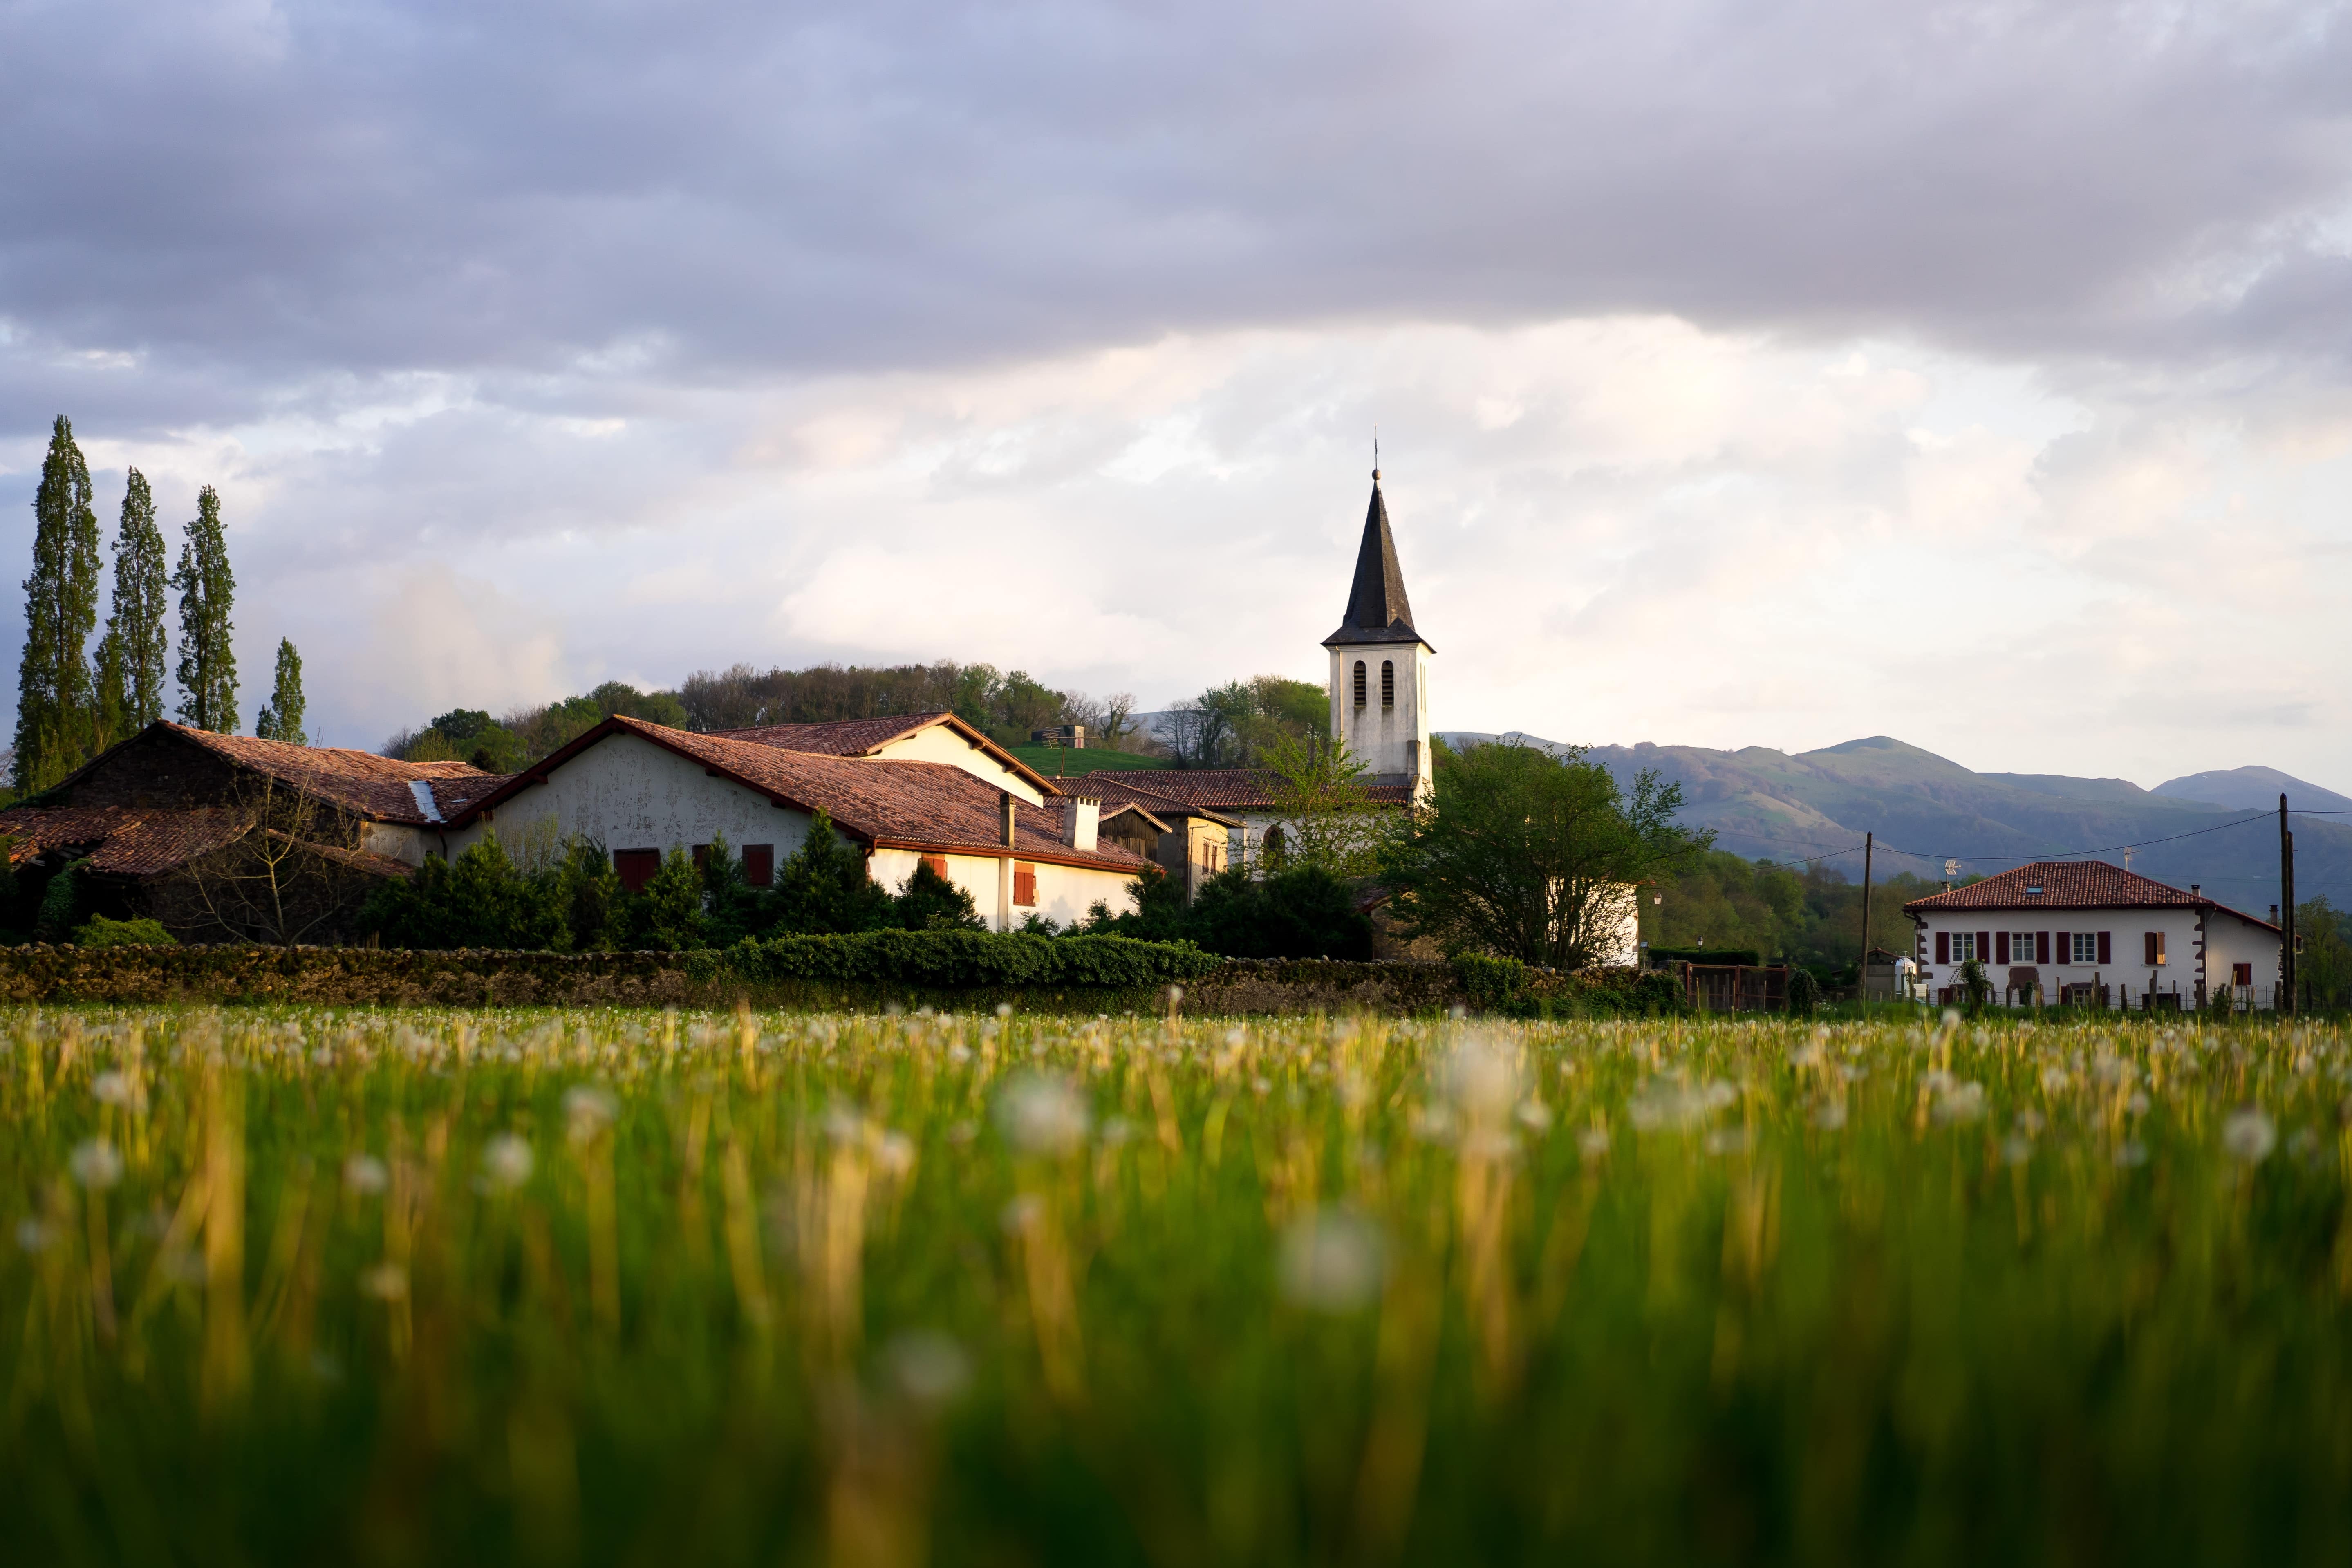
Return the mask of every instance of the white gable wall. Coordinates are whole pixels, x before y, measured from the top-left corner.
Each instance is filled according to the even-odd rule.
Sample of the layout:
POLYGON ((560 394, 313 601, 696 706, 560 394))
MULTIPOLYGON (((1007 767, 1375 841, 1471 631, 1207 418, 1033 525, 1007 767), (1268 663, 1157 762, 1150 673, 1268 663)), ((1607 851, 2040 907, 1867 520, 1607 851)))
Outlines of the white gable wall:
POLYGON ((1045 799, 1037 789, 978 747, 971 744, 945 723, 934 724, 885 746, 866 760, 913 761, 937 763, 957 767, 999 789, 1007 790, 1032 806, 1042 806, 1045 799))
POLYGON ((709 775, 701 765, 628 732, 614 732, 550 772, 547 784, 529 786, 496 808, 492 823, 476 822, 447 836, 450 855, 459 854, 493 827, 507 837, 551 816, 561 836, 583 834, 613 851, 646 848, 661 851, 710 842, 719 833, 738 853, 745 845, 772 845, 779 866, 803 843, 811 818, 806 814, 771 804, 766 797, 730 781, 709 775))

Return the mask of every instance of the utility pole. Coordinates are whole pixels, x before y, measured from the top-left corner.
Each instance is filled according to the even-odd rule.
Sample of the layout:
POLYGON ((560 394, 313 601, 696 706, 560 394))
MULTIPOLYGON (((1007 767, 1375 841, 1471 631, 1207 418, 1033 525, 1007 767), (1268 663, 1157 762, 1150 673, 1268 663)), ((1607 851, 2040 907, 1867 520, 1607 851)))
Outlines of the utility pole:
POLYGON ((2282 995, 2275 1004, 2278 1012, 2290 1015, 2296 1011, 2295 901, 2293 838, 2289 824, 2287 795, 2281 793, 2279 805, 2282 902, 2280 978, 2282 995))
POLYGON ((1863 903, 1862 951, 1860 971, 1860 999, 1866 1004, 1870 998, 1868 988, 1868 967, 1871 946, 1872 877, 1872 859, 1874 833, 1865 832, 1865 871, 1863 903))

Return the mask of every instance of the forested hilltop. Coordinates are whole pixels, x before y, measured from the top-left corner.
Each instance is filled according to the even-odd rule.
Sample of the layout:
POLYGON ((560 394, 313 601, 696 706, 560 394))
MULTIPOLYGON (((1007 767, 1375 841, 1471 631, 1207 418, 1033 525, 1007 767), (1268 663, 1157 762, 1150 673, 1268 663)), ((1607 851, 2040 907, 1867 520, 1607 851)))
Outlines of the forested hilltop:
POLYGON ((1028 753, 1034 731, 1083 724, 1088 750, 1138 756, 1181 767, 1252 766, 1280 740, 1327 733, 1327 693, 1313 683, 1267 674, 1219 686, 1148 717, 1137 715, 1134 696, 1122 692, 1102 697, 1047 687, 1024 671, 1001 672, 990 664, 941 662, 879 667, 825 665, 761 672, 748 664, 691 675, 675 689, 648 691, 614 680, 555 703, 518 707, 496 717, 486 709, 457 708, 387 739, 384 754, 417 761, 457 759, 501 773, 524 768, 615 713, 698 732, 950 710, 1006 747, 1028 753))

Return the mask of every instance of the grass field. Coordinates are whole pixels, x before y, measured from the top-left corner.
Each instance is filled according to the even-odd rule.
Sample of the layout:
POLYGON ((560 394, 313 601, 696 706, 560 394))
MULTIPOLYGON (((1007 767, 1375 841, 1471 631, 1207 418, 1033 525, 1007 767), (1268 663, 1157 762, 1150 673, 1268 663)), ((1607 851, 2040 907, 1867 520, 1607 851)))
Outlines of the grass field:
POLYGON ((2352 1213, 2346 1206, 2347 1040, 2335 1026, 1593 1024, 306 1012, 0 1014, 0 1558, 11 1563, 2312 1563, 2352 1561, 2352 1213))

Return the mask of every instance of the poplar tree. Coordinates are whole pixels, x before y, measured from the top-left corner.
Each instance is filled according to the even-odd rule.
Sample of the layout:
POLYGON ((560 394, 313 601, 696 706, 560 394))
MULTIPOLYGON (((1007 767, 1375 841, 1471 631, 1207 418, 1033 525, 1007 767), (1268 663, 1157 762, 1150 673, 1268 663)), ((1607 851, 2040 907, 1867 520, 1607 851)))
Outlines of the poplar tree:
POLYGON ((234 584, 215 489, 207 485, 200 490, 197 518, 185 525, 185 542, 170 584, 180 591, 181 647, 176 676, 184 694, 178 710, 181 720, 197 729, 229 734, 236 730, 236 675, 232 647, 234 584))
POLYGON ((110 614, 100 651, 100 706, 102 718, 112 717, 117 739, 160 719, 163 713, 168 650, 165 623, 170 579, 165 543, 156 521, 152 490, 142 472, 131 468, 114 548, 114 574, 110 614))
POLYGON ((302 668, 299 655, 290 639, 282 639, 278 652, 272 697, 257 716, 255 733, 257 738, 274 740, 296 745, 310 744, 303 731, 305 704, 302 688, 302 668))
POLYGON ((96 620, 100 543, 89 473, 66 416, 56 417, 34 504, 37 516, 33 572, 26 581, 27 637, 20 667, 20 689, 13 783, 19 791, 38 790, 57 782, 86 758, 92 720, 91 679, 85 648, 96 620))

